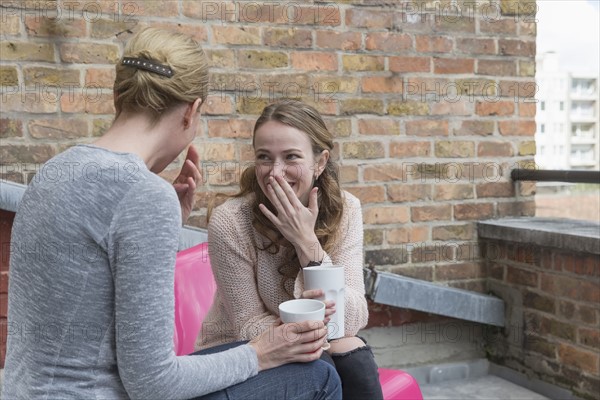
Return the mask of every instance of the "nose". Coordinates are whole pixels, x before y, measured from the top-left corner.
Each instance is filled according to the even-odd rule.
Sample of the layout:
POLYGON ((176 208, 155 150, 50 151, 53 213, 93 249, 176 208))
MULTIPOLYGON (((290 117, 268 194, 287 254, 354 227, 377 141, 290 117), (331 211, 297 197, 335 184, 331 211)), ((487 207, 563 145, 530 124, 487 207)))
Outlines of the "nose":
POLYGON ((274 179, 277 176, 283 177, 285 172, 284 165, 283 163, 276 161, 272 163, 272 166, 270 172, 270 177, 271 175, 274 179))

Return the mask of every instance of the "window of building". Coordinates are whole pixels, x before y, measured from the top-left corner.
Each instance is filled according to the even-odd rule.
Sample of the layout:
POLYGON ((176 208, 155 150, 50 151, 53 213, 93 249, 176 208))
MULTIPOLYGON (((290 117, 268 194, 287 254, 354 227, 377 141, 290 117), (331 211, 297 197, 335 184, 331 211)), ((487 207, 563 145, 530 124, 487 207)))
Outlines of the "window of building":
POLYGON ((571 149, 571 157, 572 159, 577 161, 588 162, 593 161, 594 157, 594 152, 593 147, 576 147, 571 149))
POLYGON ((559 109, 560 111, 564 111, 564 102, 562 101, 560 101, 559 105, 559 109))
POLYGON ((540 126, 540 133, 545 133, 545 124, 542 123, 540 126))
POLYGON ((540 106, 541 110, 544 111, 545 109, 545 101, 541 101, 540 106))
POLYGON ((572 104, 571 111, 573 115, 584 117, 594 117, 594 101, 574 101, 572 104))

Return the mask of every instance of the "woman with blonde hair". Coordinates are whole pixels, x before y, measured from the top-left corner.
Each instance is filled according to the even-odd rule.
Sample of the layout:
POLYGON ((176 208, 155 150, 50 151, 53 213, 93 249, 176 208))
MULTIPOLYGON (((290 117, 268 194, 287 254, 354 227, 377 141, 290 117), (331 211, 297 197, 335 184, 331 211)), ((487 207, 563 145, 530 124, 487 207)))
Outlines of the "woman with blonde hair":
MULTIPOLYGON (((239 193, 214 210, 209 220, 209 253, 218 288, 214 303, 205 320, 197 341, 198 349, 238 340, 250 340, 279 323, 279 304, 294 297, 317 298, 323 295, 322 290, 304 290, 302 268, 307 266, 336 264, 344 267, 345 283, 344 337, 334 341, 324 358, 332 360, 342 380, 343 399, 382 399, 377 369, 371 349, 355 334, 367 324, 368 314, 362 269, 363 257, 362 213, 359 199, 340 189, 336 165, 331 158, 333 139, 317 110, 301 101, 283 99, 266 107, 255 124, 253 139, 255 164, 244 171, 241 177, 239 193)), ((331 302, 327 303, 326 323, 335 311, 335 305, 331 302)))
POLYGON ((340 379, 332 367, 319 359, 327 333, 322 321, 278 326, 246 343, 236 343, 215 354, 176 357, 173 348, 174 318, 174 267, 180 230, 193 205, 193 192, 200 177, 197 151, 190 145, 196 134, 200 106, 207 95, 208 73, 207 60, 200 46, 192 39, 182 34, 149 28, 138 33, 129 42, 117 66, 114 86, 116 117, 111 127, 94 144, 74 146, 50 160, 60 173, 60 179, 42 174, 33 179, 20 202, 12 230, 8 316, 8 339, 2 399, 62 398, 126 398, 155 399, 205 397, 212 399, 284 398, 288 395, 298 399, 341 399, 340 379), (187 158, 174 187, 157 175, 187 147, 187 158))

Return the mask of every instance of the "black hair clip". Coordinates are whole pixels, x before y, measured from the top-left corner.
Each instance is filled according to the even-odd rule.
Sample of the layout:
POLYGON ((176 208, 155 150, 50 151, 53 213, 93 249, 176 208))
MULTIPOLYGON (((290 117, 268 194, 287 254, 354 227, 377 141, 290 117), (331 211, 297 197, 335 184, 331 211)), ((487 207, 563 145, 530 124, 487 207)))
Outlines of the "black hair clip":
POLYGON ((122 65, 129 66, 155 73, 164 76, 168 77, 172 77, 174 73, 170 67, 145 59, 140 58, 124 57, 122 61, 122 65))

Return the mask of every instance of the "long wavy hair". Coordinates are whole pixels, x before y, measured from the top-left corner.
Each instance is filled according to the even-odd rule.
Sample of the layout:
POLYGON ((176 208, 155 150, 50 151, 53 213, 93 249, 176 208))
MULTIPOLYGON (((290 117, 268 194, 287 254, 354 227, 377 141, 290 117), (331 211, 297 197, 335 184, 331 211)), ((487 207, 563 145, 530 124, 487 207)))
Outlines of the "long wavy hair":
MULTIPOLYGON (((253 147, 257 131, 261 126, 270 121, 275 121, 293 127, 306 134, 310 140, 313 152, 316 158, 324 150, 333 151, 333 138, 318 111, 313 107, 303 102, 289 99, 282 99, 267 106, 255 123, 253 134, 253 147)), ((242 197, 253 194, 252 210, 253 214, 253 227, 269 240, 261 250, 276 254, 282 247, 287 249, 287 262, 277 269, 284 278, 283 284, 285 289, 285 279, 295 279, 300 267, 294 247, 277 229, 271 222, 260 210, 258 206, 262 203, 274 213, 275 209, 260 187, 256 176, 255 165, 249 167, 241 174, 240 183, 240 191, 236 194, 228 197, 242 197)), ((339 180, 337 164, 330 157, 322 172, 314 182, 314 186, 318 186, 318 214, 315 226, 315 233, 324 251, 329 252, 333 249, 336 243, 343 211, 343 200, 339 180)))

